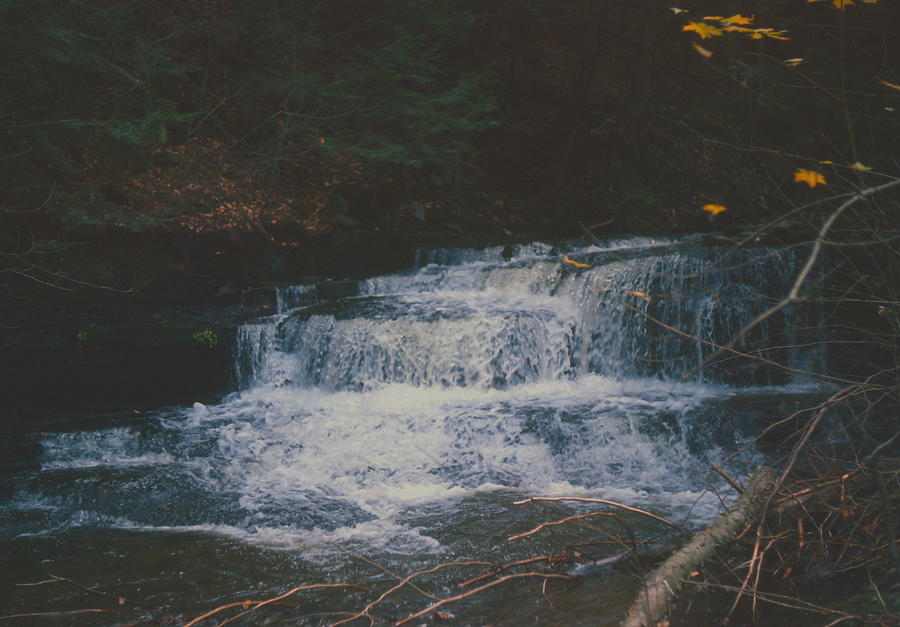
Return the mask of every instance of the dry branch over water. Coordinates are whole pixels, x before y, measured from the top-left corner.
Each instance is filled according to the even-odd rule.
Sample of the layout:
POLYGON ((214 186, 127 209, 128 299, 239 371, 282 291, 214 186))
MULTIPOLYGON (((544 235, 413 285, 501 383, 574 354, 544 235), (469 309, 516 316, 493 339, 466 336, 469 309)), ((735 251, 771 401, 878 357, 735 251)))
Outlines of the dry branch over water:
POLYGON ((671 604, 687 575, 711 557, 717 548, 734 539, 741 530, 755 518, 774 485, 774 473, 769 467, 761 467, 756 471, 750 484, 729 512, 719 517, 709 528, 696 534, 691 541, 652 572, 645 581, 641 592, 622 623, 622 627, 653 627, 669 613, 671 604))

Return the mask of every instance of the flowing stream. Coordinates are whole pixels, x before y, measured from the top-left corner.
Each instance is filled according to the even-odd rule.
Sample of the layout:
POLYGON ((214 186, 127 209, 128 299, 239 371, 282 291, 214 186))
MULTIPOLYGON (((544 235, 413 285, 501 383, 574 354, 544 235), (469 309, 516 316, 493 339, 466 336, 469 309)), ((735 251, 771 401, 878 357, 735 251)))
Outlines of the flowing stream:
MULTIPOLYGON (((817 343, 818 312, 813 306, 786 309, 749 333, 741 348, 787 368, 715 354, 714 344, 724 343, 788 289, 798 263, 791 250, 751 249, 732 254, 694 239, 632 238, 593 244, 529 244, 477 249, 422 250, 411 271, 359 281, 355 295, 323 300, 313 285, 279 289, 277 313, 239 328, 233 363, 238 389, 215 404, 167 407, 143 416, 114 416, 87 429, 44 435, 41 469, 10 478, 10 493, 0 504, 0 542, 5 561, 0 586, 3 613, 113 608, 112 613, 68 614, 55 624, 113 625, 172 616, 176 625, 223 602, 265 598, 303 584, 349 582, 373 589, 309 591, 290 598, 299 606, 268 609, 245 624, 323 624, 341 616, 297 618, 329 611, 357 611, 403 575, 453 559, 501 562, 569 550, 574 544, 611 540, 598 527, 628 538, 617 521, 554 527, 518 541, 507 537, 590 507, 558 504, 512 505, 529 496, 577 496, 610 499, 652 511, 693 529, 710 521, 733 496, 708 472, 712 463, 742 477, 763 454, 748 444, 764 422, 781 416, 819 393, 797 373, 824 370, 826 356, 817 343), (67 578, 129 601, 123 607, 49 575, 67 578)), ((542 590, 540 581, 509 582, 447 608, 461 624, 615 624, 638 584, 627 569, 595 569, 573 561, 553 572, 587 575, 542 590)), ((422 579, 423 589, 439 597, 457 594, 457 584, 487 569, 454 566, 422 579)), ((378 619, 395 620, 432 602, 409 588, 372 609, 378 619)), ((621 518, 643 542, 661 542, 672 531, 644 517, 621 518)), ((587 561, 621 551, 616 544, 582 546, 587 561)))

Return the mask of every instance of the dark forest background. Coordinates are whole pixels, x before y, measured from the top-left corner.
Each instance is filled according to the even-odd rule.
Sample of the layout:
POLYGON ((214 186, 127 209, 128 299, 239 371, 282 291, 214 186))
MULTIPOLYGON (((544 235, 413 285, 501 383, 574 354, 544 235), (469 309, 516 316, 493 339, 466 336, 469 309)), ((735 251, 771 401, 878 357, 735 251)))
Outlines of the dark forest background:
MULTIPOLYGON (((893 1, 835 9, 831 2, 685 2, 678 10, 661 1, 531 0, 317 0, 110 2, 106 0, 5 0, 0 3, 0 244, 3 291, 21 293, 21 284, 39 280, 62 286, 69 279, 121 286, 141 273, 161 272, 160 262, 122 276, 121 265, 100 253, 110 247, 164 247, 171 242, 220 255, 252 241, 299 249, 320 233, 432 233, 524 236, 615 232, 733 229, 770 219, 811 194, 793 182, 792 170, 822 161, 894 171, 900 125, 900 94, 877 80, 900 83, 896 60, 900 11, 893 1), (757 15, 755 25, 787 30, 788 41, 731 34, 703 40, 681 28, 692 20, 735 12, 757 15), (713 222, 699 208, 708 202, 729 208, 713 222), (691 44, 700 42, 713 56, 700 55, 691 44), (783 60, 799 57, 804 61, 794 68, 783 60)), ((845 168, 829 180, 859 183, 845 168)))

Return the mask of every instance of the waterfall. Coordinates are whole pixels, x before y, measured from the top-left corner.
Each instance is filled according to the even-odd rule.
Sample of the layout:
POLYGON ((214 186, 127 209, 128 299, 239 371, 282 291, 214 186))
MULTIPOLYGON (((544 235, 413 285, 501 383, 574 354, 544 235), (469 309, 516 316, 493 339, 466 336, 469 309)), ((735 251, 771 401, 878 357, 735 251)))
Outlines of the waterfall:
MULTIPOLYGON (((476 559, 498 549, 495 537, 511 532, 508 502, 529 495, 579 495, 618 500, 700 525, 719 513, 720 498, 708 490, 709 465, 718 464, 737 477, 759 461, 751 443, 774 404, 819 393, 798 383, 800 369, 824 369, 825 354, 816 338, 820 310, 803 304, 785 309, 750 331, 738 350, 793 369, 715 352, 765 308, 787 293, 798 264, 792 250, 750 249, 730 253, 692 238, 624 238, 600 243, 536 243, 475 249, 420 250, 410 271, 352 281, 317 283, 247 293, 247 301, 272 313, 239 328, 233 364, 239 387, 220 400, 102 418, 88 430, 42 434, 42 470, 22 479, 0 511, 0 526, 9 538, 38 537, 51 545, 73 528, 95 535, 100 548, 120 534, 204 533, 246 546, 296 550, 301 563, 314 563, 306 578, 327 560, 335 577, 354 580, 348 556, 334 545, 363 553, 400 571, 402 559, 470 554, 476 559), (466 533, 473 520, 491 532, 466 533)), ((516 521, 518 532, 546 520, 539 510, 516 521)))
MULTIPOLYGON (((724 250, 660 239, 638 238, 587 246, 563 246, 540 243, 482 249, 443 249, 418 251, 419 268, 407 273, 372 278, 360 283, 357 296, 318 303, 279 296, 279 301, 296 303, 269 320, 248 325, 239 332, 235 362, 239 380, 246 384, 279 377, 281 383, 295 386, 361 390, 392 383, 491 388, 591 374, 616 377, 648 376, 664 380, 687 380, 751 384, 787 382, 788 371, 715 353, 763 309, 788 291, 796 266, 792 251, 748 250, 731 257, 726 268, 715 263, 724 250), (565 253, 590 267, 576 268, 560 259, 565 253), (281 366, 275 372, 270 368, 274 360, 281 366)), ((800 348, 797 339, 817 326, 813 308, 794 307, 750 330, 741 349, 793 369, 822 369, 824 356, 820 347, 800 348)))

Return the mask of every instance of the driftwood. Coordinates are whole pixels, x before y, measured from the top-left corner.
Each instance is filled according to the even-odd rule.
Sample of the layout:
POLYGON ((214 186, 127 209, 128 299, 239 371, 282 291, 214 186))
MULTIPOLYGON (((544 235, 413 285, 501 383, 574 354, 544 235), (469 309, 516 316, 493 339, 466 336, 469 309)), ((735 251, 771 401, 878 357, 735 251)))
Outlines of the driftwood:
POLYGON ((655 569, 645 581, 641 593, 628 611, 621 627, 656 627, 667 615, 671 602, 690 573, 711 557, 718 546, 730 541, 755 518, 774 485, 774 473, 769 467, 759 467, 746 490, 738 499, 730 511, 722 515, 708 528, 694 535, 690 542, 655 569))

